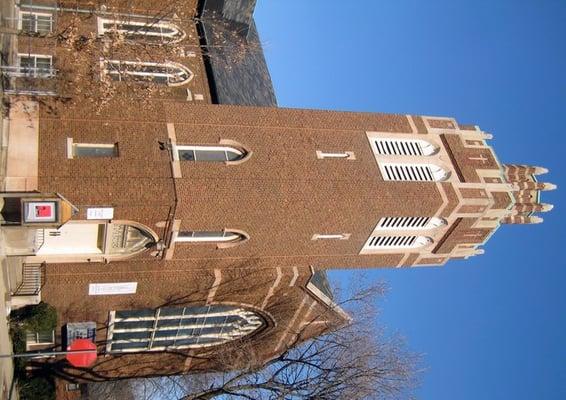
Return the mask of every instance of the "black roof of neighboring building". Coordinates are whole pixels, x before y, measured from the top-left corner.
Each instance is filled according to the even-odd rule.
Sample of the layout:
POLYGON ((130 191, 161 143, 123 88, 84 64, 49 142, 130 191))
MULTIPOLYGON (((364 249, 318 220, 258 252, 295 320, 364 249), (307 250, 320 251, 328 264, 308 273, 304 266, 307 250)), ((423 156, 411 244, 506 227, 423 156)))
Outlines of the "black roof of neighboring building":
POLYGON ((256 0, 203 0, 202 9, 201 14, 206 14, 215 13, 228 20, 247 25, 249 25, 253 17, 253 12, 255 8, 256 0))
POLYGON ((209 84, 213 101, 220 104, 226 104, 276 107, 277 103, 272 83, 257 30, 252 16, 256 0, 203 0, 200 9, 201 32, 208 55, 207 60, 207 71, 209 75, 209 84))
POLYGON ((328 278, 326 271, 322 270, 318 270, 314 272, 314 273, 310 281, 313 284, 323 293, 329 298, 332 299, 334 298, 332 289, 330 284, 328 278))

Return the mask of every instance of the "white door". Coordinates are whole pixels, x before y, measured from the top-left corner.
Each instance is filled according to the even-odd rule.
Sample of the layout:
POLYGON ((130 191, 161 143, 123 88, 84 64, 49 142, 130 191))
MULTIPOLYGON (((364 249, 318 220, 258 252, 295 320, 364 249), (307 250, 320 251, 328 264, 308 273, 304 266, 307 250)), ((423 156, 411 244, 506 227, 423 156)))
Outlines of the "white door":
POLYGON ((76 223, 68 222, 58 229, 38 229, 36 235, 36 248, 39 248, 35 254, 98 254, 103 253, 104 246, 105 228, 105 224, 85 223, 76 223))

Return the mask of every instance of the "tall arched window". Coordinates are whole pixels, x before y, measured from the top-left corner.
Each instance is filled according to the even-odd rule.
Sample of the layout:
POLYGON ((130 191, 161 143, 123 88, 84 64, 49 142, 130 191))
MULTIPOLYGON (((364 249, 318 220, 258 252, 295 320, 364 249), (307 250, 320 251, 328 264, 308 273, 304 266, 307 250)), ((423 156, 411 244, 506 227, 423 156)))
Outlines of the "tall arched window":
POLYGON ((227 243, 243 241, 247 238, 242 234, 231 231, 220 231, 216 232, 212 231, 179 231, 175 240, 177 242, 205 243, 227 243))
POLYGON ((383 155, 420 156, 429 156, 435 154, 438 150, 438 148, 429 142, 421 139, 416 140, 412 139, 376 138, 374 141, 375 148, 378 154, 383 155))
POLYGON ((149 43, 164 43, 168 44, 178 42, 185 38, 186 34, 183 30, 173 23, 165 21, 141 21, 110 19, 98 17, 98 33, 100 36, 105 35, 110 35, 114 33, 124 35, 127 39, 136 40, 142 40, 149 43))
POLYGON ((112 80, 119 81, 130 81, 149 82, 171 86, 178 86, 183 85, 191 81, 194 75, 189 69, 182 65, 174 62, 157 63, 153 62, 124 61, 116 60, 101 60, 101 66, 103 73, 107 74, 112 80))
POLYGON ((398 163, 380 163, 382 173, 384 180, 393 181, 445 181, 449 176, 449 172, 434 164, 420 164, 398 163))
POLYGON ((185 146, 176 146, 176 150, 180 161, 189 161, 218 162, 235 161, 243 159, 248 154, 244 151, 230 146, 215 146, 197 145, 185 146))
POLYGON ((231 305, 215 305, 184 307, 163 307, 156 309, 126 310, 111 312, 108 333, 107 352, 165 351, 171 349, 200 348, 214 346, 235 340, 243 338, 256 332, 267 325, 265 319, 257 313, 251 310, 231 305))
POLYGON ((432 243, 432 239, 424 236, 378 236, 374 237, 371 237, 365 245, 363 249, 372 250, 379 250, 402 249, 413 249, 427 246, 432 243))

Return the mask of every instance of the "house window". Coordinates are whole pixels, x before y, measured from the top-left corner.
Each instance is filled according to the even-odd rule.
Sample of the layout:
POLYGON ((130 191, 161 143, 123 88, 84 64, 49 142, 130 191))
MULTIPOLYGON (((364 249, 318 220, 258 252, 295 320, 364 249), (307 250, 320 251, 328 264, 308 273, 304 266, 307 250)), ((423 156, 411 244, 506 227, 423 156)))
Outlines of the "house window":
POLYGON ((138 40, 143 40, 152 43, 173 43, 181 41, 186 35, 176 24, 163 21, 140 21, 122 20, 102 18, 98 17, 98 34, 101 36, 107 34, 119 34, 124 35, 127 39, 138 40))
POLYGON ((19 75, 24 76, 36 78, 42 78, 51 77, 54 75, 54 71, 52 67, 52 57, 49 55, 27 54, 18 54, 19 75))
POLYGON ((449 178, 449 173, 442 168, 434 164, 418 164, 396 163, 380 163, 380 166, 384 180, 391 181, 443 181, 449 178))
POLYGON ((413 229, 434 229, 446 225, 446 221, 444 219, 435 217, 383 217, 379 222, 376 229, 383 230, 390 230, 413 229))
POLYGON ((52 14, 47 13, 43 13, 20 11, 20 16, 18 29, 22 31, 22 32, 29 33, 47 34, 52 32, 53 24, 53 19, 52 14))
POLYGON ((67 144, 67 148, 68 158, 81 158, 118 157, 119 154, 118 149, 118 143, 110 144, 103 144, 81 143, 73 143, 72 138, 68 138, 67 144))
POLYGON ((220 231, 216 232, 210 231, 182 231, 177 234, 175 241, 178 242, 205 243, 223 243, 236 242, 240 241, 245 240, 245 236, 239 233, 234 232, 230 231, 220 231))
POLYGON ((179 86, 187 83, 191 81, 194 75, 189 69, 179 63, 169 62, 162 63, 110 60, 101 60, 101 70, 113 80, 118 81, 129 81, 144 82, 160 84, 171 86, 179 86))
POLYGON ((410 249, 423 247, 432 243, 432 239, 424 236, 378 236, 374 237, 371 237, 365 245, 363 249, 370 250, 375 250, 404 249, 410 249))
POLYGON ((80 391, 80 384, 76 383, 68 383, 65 385, 66 391, 74 392, 72 391, 80 391))
POLYGON ((380 138, 378 139, 374 139, 373 141, 377 154, 384 155, 416 156, 428 156, 434 154, 438 151, 438 148, 427 141, 423 140, 400 139, 380 138))
POLYGON ((176 146, 176 148, 179 160, 184 161, 198 161, 217 162, 236 161, 244 158, 246 154, 245 152, 230 146, 176 146))
POLYGON ((36 350, 40 348, 45 348, 55 343, 55 331, 51 330, 47 331, 34 332, 26 331, 25 341, 26 347, 26 351, 36 350))
POLYGON ((156 309, 125 310, 113 312, 109 329, 107 349, 111 352, 166 351, 164 350, 210 347, 245 337, 256 332, 266 325, 264 318, 255 312, 239 307, 228 305, 209 305, 207 306, 177 307, 164 307, 156 309))

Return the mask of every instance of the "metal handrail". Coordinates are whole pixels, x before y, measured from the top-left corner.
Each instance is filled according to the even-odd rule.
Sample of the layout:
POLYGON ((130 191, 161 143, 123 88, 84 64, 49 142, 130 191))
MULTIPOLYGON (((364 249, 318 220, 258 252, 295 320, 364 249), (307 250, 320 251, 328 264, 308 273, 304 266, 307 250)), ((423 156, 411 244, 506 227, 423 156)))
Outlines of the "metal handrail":
POLYGON ((22 264, 22 281, 15 291, 12 294, 12 296, 31 296, 38 295, 45 283, 45 268, 46 264, 45 262, 41 264, 22 264))

